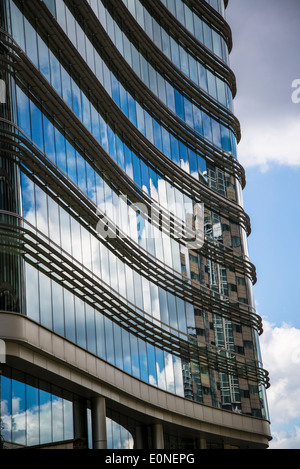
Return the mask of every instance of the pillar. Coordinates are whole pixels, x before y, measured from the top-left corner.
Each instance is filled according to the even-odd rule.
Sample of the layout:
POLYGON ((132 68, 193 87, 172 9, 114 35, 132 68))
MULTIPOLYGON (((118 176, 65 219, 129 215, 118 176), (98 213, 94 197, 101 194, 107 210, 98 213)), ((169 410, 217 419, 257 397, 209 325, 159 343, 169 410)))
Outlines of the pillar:
POLYGON ((73 405, 74 432, 74 439, 79 439, 84 441, 87 446, 88 437, 87 422, 87 408, 86 401, 83 399, 75 399, 73 405))
POLYGON ((92 398, 91 405, 92 429, 92 433, 93 449, 107 449, 107 443, 106 420, 106 403, 104 397, 96 397, 92 398))
POLYGON ((153 449, 164 449, 164 444, 163 425, 161 424, 156 424, 152 426, 152 433, 153 445, 153 449))
POLYGON ((198 443, 199 449, 207 449, 207 443, 205 438, 199 438, 198 443))

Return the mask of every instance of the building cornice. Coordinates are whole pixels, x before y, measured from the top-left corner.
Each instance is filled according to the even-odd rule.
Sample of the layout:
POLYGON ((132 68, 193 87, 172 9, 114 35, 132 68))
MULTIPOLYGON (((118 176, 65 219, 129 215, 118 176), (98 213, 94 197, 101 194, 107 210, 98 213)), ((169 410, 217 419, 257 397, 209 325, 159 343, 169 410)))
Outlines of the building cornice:
POLYGON ((140 381, 55 333, 40 325, 27 317, 13 313, 0 312, 0 336, 6 343, 7 365, 12 365, 28 373, 33 372, 43 379, 51 378, 51 382, 70 387, 70 391, 76 392, 80 390, 87 398, 102 396, 106 398, 108 403, 119 407, 131 414, 147 416, 154 421, 175 425, 184 430, 193 432, 195 437, 203 435, 216 435, 230 442, 238 442, 242 447, 262 449, 268 447, 268 442, 271 438, 268 421, 222 410, 203 405, 172 394, 140 381))

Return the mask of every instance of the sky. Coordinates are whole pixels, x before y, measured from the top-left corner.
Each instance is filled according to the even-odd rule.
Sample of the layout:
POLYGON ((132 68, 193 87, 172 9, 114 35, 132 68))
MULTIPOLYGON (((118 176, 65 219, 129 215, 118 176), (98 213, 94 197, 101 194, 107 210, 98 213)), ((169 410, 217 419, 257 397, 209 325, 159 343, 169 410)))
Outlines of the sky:
POLYGON ((300 84, 300 0, 229 0, 226 18, 231 27, 233 36, 233 49, 229 60, 237 80, 237 95, 234 101, 234 111, 241 124, 242 138, 238 148, 239 160, 246 169, 247 184, 244 193, 244 208, 251 218, 252 232, 248 239, 250 256, 257 269, 258 281, 254 288, 257 311, 264 320, 264 332, 260 340, 264 367, 270 372, 271 386, 267 392, 273 439, 270 444, 270 449, 300 449, 300 320, 298 295, 300 222, 300 84))

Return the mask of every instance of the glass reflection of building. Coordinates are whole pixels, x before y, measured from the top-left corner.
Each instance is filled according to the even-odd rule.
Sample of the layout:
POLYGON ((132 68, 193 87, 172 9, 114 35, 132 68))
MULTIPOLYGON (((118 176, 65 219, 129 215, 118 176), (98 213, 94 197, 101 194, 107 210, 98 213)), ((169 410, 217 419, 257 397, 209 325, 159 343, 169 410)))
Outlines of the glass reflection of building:
POLYGON ((265 393, 269 383, 267 372, 262 368, 259 347, 262 324, 253 304, 252 290, 256 272, 247 255, 247 236, 250 232, 249 218, 243 210, 241 193, 245 183, 244 170, 237 161, 236 144, 240 137, 239 124, 232 111, 232 99, 235 93, 235 78, 227 63, 231 45, 231 33, 225 19, 225 0, 43 0, 1 0, 1 78, 6 83, 6 100, 1 105, 0 209, 1 233, 0 337, 7 342, 6 364, 1 365, 1 431, 6 446, 32 446, 55 443, 103 448, 265 448, 270 438, 265 393), (191 245, 184 235, 188 222, 186 215, 197 225, 199 203, 203 208, 204 244, 191 245))

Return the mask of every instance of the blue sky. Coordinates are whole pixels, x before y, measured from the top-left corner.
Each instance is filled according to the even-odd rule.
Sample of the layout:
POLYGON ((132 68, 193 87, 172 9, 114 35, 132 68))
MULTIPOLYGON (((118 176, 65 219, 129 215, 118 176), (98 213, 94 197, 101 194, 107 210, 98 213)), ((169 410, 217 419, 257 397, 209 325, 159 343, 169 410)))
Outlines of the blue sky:
POLYGON ((263 317, 265 331, 261 338, 261 344, 264 367, 270 371, 271 387, 267 392, 270 411, 273 440, 269 447, 276 449, 300 449, 300 316, 298 295, 300 220, 300 104, 293 103, 292 94, 295 90, 292 86, 294 80, 300 79, 300 54, 299 50, 300 28, 300 0, 230 0, 227 12, 227 20, 232 28, 234 45, 231 57, 231 66, 237 78, 238 92, 235 101, 235 113, 241 122, 242 140, 238 147, 239 159, 246 169, 247 185, 244 191, 244 203, 246 212, 251 216, 252 233, 248 240, 251 259, 257 268, 258 280, 254 290, 258 313, 263 317))

